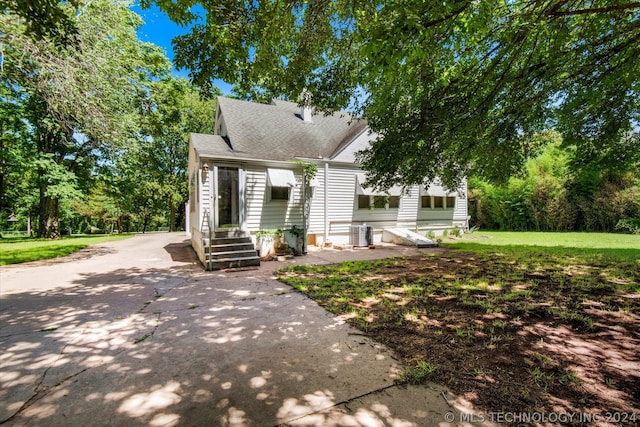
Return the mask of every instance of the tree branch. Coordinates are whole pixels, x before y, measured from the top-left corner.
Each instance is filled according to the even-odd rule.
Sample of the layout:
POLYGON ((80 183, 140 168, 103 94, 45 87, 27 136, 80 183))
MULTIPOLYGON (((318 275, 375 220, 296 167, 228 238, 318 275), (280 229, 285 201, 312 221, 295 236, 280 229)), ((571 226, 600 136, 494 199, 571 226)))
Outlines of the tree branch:
POLYGON ((570 11, 566 11, 552 10, 547 13, 548 16, 566 16, 581 15, 614 12, 640 8, 640 2, 636 2, 634 3, 624 4, 606 7, 597 8, 581 9, 570 11))

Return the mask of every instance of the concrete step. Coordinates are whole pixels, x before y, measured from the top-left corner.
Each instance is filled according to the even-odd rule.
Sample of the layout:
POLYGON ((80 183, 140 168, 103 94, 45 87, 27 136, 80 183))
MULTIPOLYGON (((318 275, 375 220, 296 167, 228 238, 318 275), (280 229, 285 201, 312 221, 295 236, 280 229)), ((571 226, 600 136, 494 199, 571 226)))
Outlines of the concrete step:
POLYGON ((213 238, 237 238, 248 237, 249 235, 248 233, 243 231, 237 230, 219 230, 214 232, 213 238))
POLYGON ((205 268, 208 270, 218 270, 230 268, 237 268, 255 266, 260 266, 260 259, 257 255, 255 247, 250 237, 245 233, 237 231, 221 232, 216 232, 210 242, 208 238, 203 238, 203 243, 205 254, 206 264, 205 268))
POLYGON ((215 259, 210 262, 208 262, 206 267, 207 269, 211 268, 213 270, 220 270, 230 268, 236 268, 256 266, 260 266, 260 258, 256 256, 251 257, 227 258, 215 259))
POLYGON ((241 243, 214 244, 212 247, 205 246, 205 253, 213 252, 211 253, 221 252, 242 251, 255 250, 253 243, 249 242, 245 242, 241 243))
MULTIPOLYGON (((218 246, 216 245, 239 244, 252 244, 251 238, 247 236, 243 237, 228 237, 212 238, 212 245, 218 246)), ((204 238, 203 241, 204 246, 207 247, 209 244, 209 240, 206 238, 204 238)))
POLYGON ((257 253, 255 249, 249 249, 251 250, 246 250, 217 252, 215 251, 207 255, 207 259, 214 259, 239 258, 252 258, 257 256, 257 253))

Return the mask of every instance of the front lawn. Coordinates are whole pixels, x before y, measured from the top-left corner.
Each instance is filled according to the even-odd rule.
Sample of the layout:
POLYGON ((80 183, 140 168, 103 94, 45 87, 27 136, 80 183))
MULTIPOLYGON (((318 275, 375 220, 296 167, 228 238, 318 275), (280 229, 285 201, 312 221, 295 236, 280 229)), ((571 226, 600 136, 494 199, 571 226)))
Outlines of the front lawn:
POLYGON ((447 386, 487 412, 560 412, 590 414, 600 422, 600 414, 618 411, 630 426, 640 421, 640 253, 640 236, 567 233, 492 233, 483 237, 477 234, 445 243, 446 252, 423 251, 420 256, 367 262, 347 262, 332 266, 294 266, 278 272, 279 278, 394 350, 408 366, 403 381, 416 383, 428 380, 447 386))
POLYGON ((132 234, 115 235, 92 235, 70 236, 55 240, 30 238, 21 237, 17 238, 4 238, 0 239, 0 265, 4 265, 20 263, 64 256, 72 253, 91 245, 114 240, 119 240, 131 237, 132 234))

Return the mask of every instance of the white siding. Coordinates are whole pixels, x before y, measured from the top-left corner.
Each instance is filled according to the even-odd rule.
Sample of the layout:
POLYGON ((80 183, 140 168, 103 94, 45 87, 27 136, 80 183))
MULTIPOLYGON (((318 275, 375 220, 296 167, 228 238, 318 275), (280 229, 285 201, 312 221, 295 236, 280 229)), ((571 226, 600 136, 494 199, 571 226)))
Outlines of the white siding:
POLYGON ((246 199, 246 210, 247 228, 251 231, 257 231, 261 229, 260 227, 262 219, 264 201, 265 197, 266 183, 266 168, 257 168, 254 166, 247 166, 246 173, 245 191, 246 199))
POLYGON ((456 223, 463 222, 465 227, 467 226, 466 222, 467 222, 468 211, 467 200, 467 194, 468 190, 466 177, 465 178, 457 195, 456 200, 456 205, 454 211, 454 218, 453 218, 456 223))
POLYGON ((419 186, 412 186, 407 193, 403 193, 398 214, 398 219, 397 226, 404 228, 415 229, 417 225, 416 221, 419 208, 419 197, 420 195, 419 186))
MULTIPOLYGON (((251 165, 247 167, 246 190, 246 201, 247 227, 249 231, 254 232, 261 230, 273 230, 281 228, 288 228, 294 225, 302 227, 302 192, 301 185, 292 189, 289 201, 279 200, 269 200, 269 188, 267 185, 267 167, 251 165)), ((295 173, 296 179, 300 184, 301 180, 300 173, 295 173)))
POLYGON ((207 174, 202 173, 198 174, 200 177, 200 198, 201 202, 199 210, 200 215, 198 227, 204 233, 209 233, 209 222, 213 220, 213 213, 211 210, 211 190, 213 175, 213 169, 211 166, 207 174))
MULTIPOLYGON (((377 239, 384 227, 401 227, 422 232, 429 229, 438 231, 451 228, 455 224, 466 227, 467 215, 466 180, 457 197, 454 209, 421 209, 420 204, 420 186, 414 186, 406 193, 402 193, 399 209, 358 209, 356 191, 356 174, 362 172, 355 163, 355 152, 367 148, 370 141, 377 136, 366 131, 359 135, 330 161, 326 177, 323 160, 318 160, 317 186, 313 189, 308 232, 321 238, 328 224, 329 239, 335 242, 347 242, 351 224, 367 224, 373 226, 377 239)), ((303 225, 301 170, 290 163, 277 165, 259 162, 259 164, 247 164, 244 179, 245 214, 247 231, 254 233, 260 230, 271 230, 303 225), (267 167, 288 168, 293 170, 299 185, 291 189, 290 201, 270 200, 270 192, 267 182, 267 167)), ((207 159, 211 169, 207 177, 200 170, 198 153, 190 147, 189 158, 190 183, 196 183, 195 200, 191 201, 193 212, 191 227, 207 232, 207 217, 211 201, 209 180, 213 178, 213 165, 216 159, 207 159)), ((217 133, 225 135, 227 131, 224 119, 220 114, 217 123, 217 133)))
MULTIPOLYGON (((199 219, 197 214, 200 204, 199 196, 198 167, 197 153, 195 152, 190 139, 188 155, 188 172, 189 204, 190 209, 187 213, 189 220, 189 226, 197 229, 199 226, 199 219)), ((189 237, 192 233, 192 229, 186 229, 189 237)))
POLYGON ((353 218, 355 207, 355 192, 356 178, 355 173, 360 170, 353 168, 330 165, 327 184, 328 201, 327 212, 329 220, 329 234, 332 235, 338 233, 348 233, 350 224, 353 222, 353 218))

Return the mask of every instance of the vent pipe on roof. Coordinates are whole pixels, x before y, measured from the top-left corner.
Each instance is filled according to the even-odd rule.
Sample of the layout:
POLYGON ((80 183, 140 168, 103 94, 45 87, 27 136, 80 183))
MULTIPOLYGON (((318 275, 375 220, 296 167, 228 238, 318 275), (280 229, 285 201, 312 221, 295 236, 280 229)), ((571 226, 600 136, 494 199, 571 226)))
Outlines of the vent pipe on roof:
POLYGON ((304 122, 312 123, 312 113, 311 98, 311 94, 306 88, 302 90, 301 99, 301 111, 300 115, 304 122))

